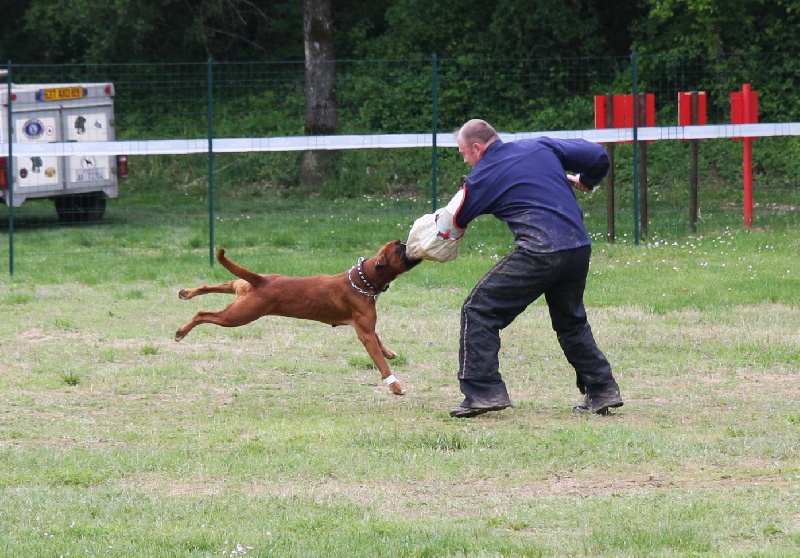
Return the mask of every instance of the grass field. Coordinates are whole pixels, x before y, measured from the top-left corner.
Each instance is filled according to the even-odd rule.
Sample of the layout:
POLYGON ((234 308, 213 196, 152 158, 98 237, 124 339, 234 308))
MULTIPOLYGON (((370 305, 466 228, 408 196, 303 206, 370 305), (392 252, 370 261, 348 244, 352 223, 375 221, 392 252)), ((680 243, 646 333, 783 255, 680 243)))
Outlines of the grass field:
MULTIPOLYGON (((236 330, 201 325, 179 344, 172 341, 175 330, 199 309, 219 309, 230 299, 218 294, 180 302, 178 289, 229 279, 227 272, 209 264, 203 206, 110 209, 104 224, 60 228, 49 216, 37 220, 21 211, 16 236, 16 273, 0 277, 0 556, 209 557, 213 556, 618 557, 667 556, 784 557, 800 555, 800 239, 794 226, 752 229, 705 225, 703 234, 607 244, 596 222, 594 255, 586 301, 596 338, 613 365, 627 404, 609 417, 573 415, 574 376, 558 347, 543 303, 535 304, 504 332, 500 367, 516 407, 468 420, 452 420, 446 412, 461 400, 456 379, 459 311, 468 290, 512 242, 502 226, 482 217, 470 230, 458 260, 447 264, 424 263, 402 277, 379 299, 379 333, 399 357, 391 366, 409 393, 401 398, 389 393, 351 329, 271 317, 236 330)), ((217 216, 217 244, 226 247, 231 258, 255 270, 301 275, 340 272, 393 238, 402 238, 425 203, 374 199, 348 202, 282 202, 261 210, 238 206, 217 216)))

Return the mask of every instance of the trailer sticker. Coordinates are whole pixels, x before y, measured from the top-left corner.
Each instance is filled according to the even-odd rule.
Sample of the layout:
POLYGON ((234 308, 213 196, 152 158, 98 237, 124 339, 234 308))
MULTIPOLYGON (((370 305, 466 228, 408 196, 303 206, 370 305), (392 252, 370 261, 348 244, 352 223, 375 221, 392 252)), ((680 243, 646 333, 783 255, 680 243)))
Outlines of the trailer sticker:
MULTIPOLYGON (((87 120, 83 115, 76 117, 74 124, 75 129, 77 134, 81 135, 86 133, 86 126, 87 120)), ((95 119, 93 127, 98 130, 102 130, 105 126, 95 114, 95 119)))
POLYGON ((27 117, 15 119, 16 134, 22 141, 43 142, 51 142, 55 140, 56 136, 56 122, 54 117, 46 116, 42 116, 38 118, 29 118, 27 117))
POLYGON ((74 122, 74 126, 77 134, 84 134, 86 131, 85 126, 86 118, 82 116, 78 116, 74 122))
POLYGON ((27 139, 32 140, 36 140, 40 138, 45 131, 45 127, 41 120, 35 118, 27 121, 23 124, 23 132, 27 139))
POLYGON ((67 129, 68 141, 106 141, 109 137, 108 128, 108 116, 104 113, 85 113, 70 116, 69 125, 67 129))
POLYGON ((22 157, 16 158, 20 167, 17 180, 17 185, 21 192, 26 191, 40 191, 44 188, 49 190, 60 187, 60 180, 58 166, 58 157, 43 157, 36 156, 32 157, 22 157))
POLYGON ((57 157, 37 156, 15 158, 18 162, 19 166, 17 187, 22 191, 39 191, 43 188, 50 189, 58 187, 60 182, 57 157))
MULTIPOLYGON (((108 168, 105 166, 98 166, 97 158, 92 156, 71 157, 73 162, 74 178, 74 182, 90 182, 108 180, 108 168), (79 165, 74 165, 75 162, 79 162, 79 165)), ((107 157, 101 157, 105 164, 107 157)))

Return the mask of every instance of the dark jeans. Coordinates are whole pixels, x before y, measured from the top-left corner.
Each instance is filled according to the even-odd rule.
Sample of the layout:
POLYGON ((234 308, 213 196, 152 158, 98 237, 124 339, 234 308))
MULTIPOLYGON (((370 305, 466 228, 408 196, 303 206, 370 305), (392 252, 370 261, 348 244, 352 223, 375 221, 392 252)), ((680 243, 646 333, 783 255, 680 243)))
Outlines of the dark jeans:
POLYGON ((459 359, 459 376, 461 391, 466 396, 462 405, 468 407, 488 407, 510 405, 511 401, 499 370, 500 331, 507 326, 535 300, 544 295, 548 306, 552 325, 565 356, 576 372, 576 384, 581 393, 598 396, 618 390, 609 362, 596 345, 585 311, 583 299, 591 252, 590 245, 581 248, 553 253, 533 253, 517 248, 508 254, 489 271, 474 288, 463 304, 461 318, 461 337, 459 359))

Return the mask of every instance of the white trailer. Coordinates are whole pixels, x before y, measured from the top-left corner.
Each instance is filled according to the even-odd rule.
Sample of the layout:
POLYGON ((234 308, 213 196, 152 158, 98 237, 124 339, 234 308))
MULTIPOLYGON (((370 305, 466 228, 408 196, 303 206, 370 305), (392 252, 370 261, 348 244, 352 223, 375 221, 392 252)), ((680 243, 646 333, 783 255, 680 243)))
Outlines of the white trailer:
MULTIPOLYGON (((103 217, 107 199, 118 197, 118 178, 127 176, 127 156, 72 155, 68 156, 16 156, 12 148, 10 165, 5 151, 0 158, 0 195, 7 206, 18 207, 29 199, 44 198, 53 199, 59 219, 68 222, 79 222, 97 220, 103 217)), ((77 83, 73 84, 12 84, 10 89, 11 101, 11 143, 39 142, 44 143, 110 141, 115 139, 114 109, 113 105, 114 87, 112 83, 77 83)), ((9 127, 9 86, 0 83, 0 143, 8 143, 9 127)))

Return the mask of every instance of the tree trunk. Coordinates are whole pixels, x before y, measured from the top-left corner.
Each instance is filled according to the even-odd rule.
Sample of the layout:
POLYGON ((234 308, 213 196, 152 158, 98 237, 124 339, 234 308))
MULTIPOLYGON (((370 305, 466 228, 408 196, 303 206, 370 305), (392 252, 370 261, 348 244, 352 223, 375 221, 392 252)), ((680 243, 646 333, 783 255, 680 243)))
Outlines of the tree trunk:
MULTIPOLYGON (((333 23, 331 15, 331 0, 303 0, 304 14, 305 80, 305 134, 310 135, 332 135, 338 132, 338 104, 336 92, 336 85, 333 23)), ((318 191, 326 178, 335 172, 337 153, 330 151, 306 151, 301 155, 299 183, 301 187, 310 193, 318 191)))

